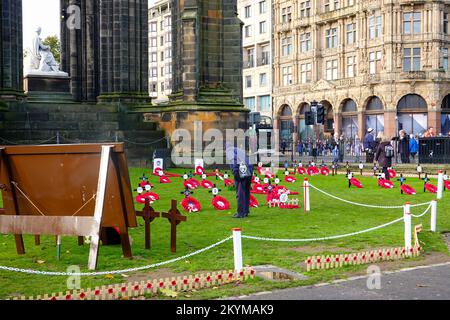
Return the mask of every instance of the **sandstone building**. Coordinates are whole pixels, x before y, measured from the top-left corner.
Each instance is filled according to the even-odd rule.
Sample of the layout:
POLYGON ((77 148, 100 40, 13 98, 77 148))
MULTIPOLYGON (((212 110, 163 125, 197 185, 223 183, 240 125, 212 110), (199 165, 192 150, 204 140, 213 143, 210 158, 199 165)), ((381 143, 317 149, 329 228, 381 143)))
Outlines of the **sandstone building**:
POLYGON ((322 135, 343 134, 348 138, 361 137, 369 126, 393 137, 401 127, 409 133, 420 134, 429 126, 433 126, 437 132, 447 135, 450 130, 450 73, 448 67, 448 53, 450 45, 450 34, 449 25, 450 1, 400 0, 274 0, 273 16, 274 20, 274 106, 275 126, 280 129, 281 138, 291 141, 308 138, 309 133, 304 122, 304 112, 308 110, 308 105, 313 99, 326 105, 326 120, 322 135))

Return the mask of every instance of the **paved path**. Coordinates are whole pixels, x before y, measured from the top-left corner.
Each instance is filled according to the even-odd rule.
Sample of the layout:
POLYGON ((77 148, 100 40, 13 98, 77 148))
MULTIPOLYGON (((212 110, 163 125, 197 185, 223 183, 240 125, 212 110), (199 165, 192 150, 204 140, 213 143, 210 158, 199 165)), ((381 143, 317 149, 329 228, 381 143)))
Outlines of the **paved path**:
POLYGON ((245 300, 355 300, 425 300, 429 299, 446 300, 450 300, 450 263, 436 265, 412 268, 391 272, 382 273, 381 278, 381 289, 368 290, 367 285, 367 276, 362 277, 358 277, 340 282, 322 285, 286 289, 272 292, 234 298, 245 300))

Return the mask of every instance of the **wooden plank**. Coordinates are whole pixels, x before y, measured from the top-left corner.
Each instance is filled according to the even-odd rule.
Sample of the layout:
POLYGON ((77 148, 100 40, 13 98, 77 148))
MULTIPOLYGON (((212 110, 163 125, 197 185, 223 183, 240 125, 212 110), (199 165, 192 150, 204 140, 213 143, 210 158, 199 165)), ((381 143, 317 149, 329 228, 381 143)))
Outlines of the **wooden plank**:
MULTIPOLYGON (((21 146, 8 146, 5 150, 7 155, 31 155, 35 154, 39 155, 48 154, 98 154, 98 148, 99 144, 91 143, 93 144, 72 144, 68 145, 60 144, 55 149, 55 145, 21 146)), ((124 143, 107 143, 113 147, 113 152, 120 153, 124 152, 124 143)))
POLYGON ((97 266, 98 253, 99 245, 99 240, 101 224, 103 213, 105 195, 110 155, 113 146, 102 146, 102 150, 101 154, 99 174, 96 199, 95 207, 94 212, 94 221, 91 228, 96 228, 97 234, 91 236, 90 248, 88 266, 89 270, 95 270, 97 266))
POLYGON ((26 216, 4 215, 0 215, 0 234, 20 234, 43 235, 47 235, 82 236, 92 236, 98 234, 98 228, 93 217, 86 217, 40 216, 26 216))

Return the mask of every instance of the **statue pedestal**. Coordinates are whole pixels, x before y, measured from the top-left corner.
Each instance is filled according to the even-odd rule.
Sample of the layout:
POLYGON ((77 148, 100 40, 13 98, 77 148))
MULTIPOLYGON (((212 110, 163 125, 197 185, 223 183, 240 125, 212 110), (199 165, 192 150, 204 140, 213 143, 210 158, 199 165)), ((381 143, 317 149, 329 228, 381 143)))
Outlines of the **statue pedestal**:
POLYGON ((32 71, 24 76, 24 90, 28 97, 28 101, 34 101, 45 102, 49 101, 54 102, 69 102, 74 100, 70 92, 70 78, 66 72, 48 72, 32 71))

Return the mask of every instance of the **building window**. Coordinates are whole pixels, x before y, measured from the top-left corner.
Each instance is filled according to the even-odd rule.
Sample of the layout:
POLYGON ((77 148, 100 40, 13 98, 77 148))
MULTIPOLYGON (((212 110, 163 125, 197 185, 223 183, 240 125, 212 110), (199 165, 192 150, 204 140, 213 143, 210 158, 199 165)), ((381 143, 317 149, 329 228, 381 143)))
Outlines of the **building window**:
POLYGON ((421 49, 419 48, 404 48, 404 56, 403 67, 403 71, 407 72, 414 71, 420 71, 421 67, 421 49))
POLYGON ((157 77, 157 68, 153 67, 152 69, 151 67, 151 77, 157 77))
POLYGON ((245 84, 246 88, 251 88, 252 86, 252 76, 246 76, 245 79, 245 84))
POLYGON ((172 41, 172 33, 170 32, 168 33, 166 33, 165 38, 165 43, 171 43, 172 41))
POLYGON ((331 10, 330 5, 330 0, 325 0, 324 3, 324 12, 328 12, 331 11, 330 8, 331 10))
POLYGON ((244 8, 245 12, 245 18, 250 18, 251 16, 251 6, 249 6, 251 5, 247 6, 244 8))
POLYGON ((150 87, 150 91, 153 93, 157 92, 157 85, 155 84, 151 84, 150 87))
POLYGON ((152 22, 151 24, 150 22, 150 32, 157 32, 157 24, 156 22, 152 22))
POLYGON ((282 56, 286 56, 291 55, 292 51, 292 37, 286 37, 282 39, 282 56))
POLYGON ((160 36, 160 46, 163 46, 164 44, 164 36, 160 36))
POLYGON ((162 51, 160 52, 161 60, 159 61, 163 61, 164 59, 164 51, 162 51))
POLYGON ((311 11, 311 1, 304 1, 300 3, 300 17, 303 18, 310 17, 311 11))
POLYGON ((165 88, 164 82, 161 82, 160 87, 161 87, 161 91, 164 92, 165 88))
POLYGON ((166 50, 165 48, 165 58, 168 59, 172 57, 172 52, 171 48, 167 48, 166 50))
POLYGON ((252 35, 252 27, 251 25, 247 25, 246 27, 245 25, 245 37, 251 37, 252 35))
POLYGON ((261 59, 258 64, 259 66, 263 65, 267 65, 270 64, 270 59, 269 46, 267 45, 261 47, 261 59))
POLYGON ((287 86, 292 84, 292 66, 282 67, 283 83, 284 84, 282 85, 287 86))
POLYGON ((354 23, 349 23, 351 24, 347 24, 346 29, 347 27, 347 44, 354 44, 356 40, 356 24, 354 23))
POLYGON ((291 22, 291 6, 287 6, 289 7, 282 8, 282 23, 286 23, 291 22))
POLYGON ((357 68, 356 60, 356 56, 349 56, 351 57, 347 57, 347 77, 350 78, 354 77, 356 76, 357 68))
POLYGON ((377 51, 375 52, 370 52, 369 55, 369 73, 371 74, 375 74, 380 72, 381 70, 381 65, 382 55, 381 51, 377 51))
POLYGON ((172 67, 171 65, 167 65, 163 68, 165 69, 165 75, 171 75, 172 71, 172 67))
POLYGON ((259 83, 260 87, 264 87, 267 86, 267 73, 261 73, 259 76, 259 83))
POLYGON ((443 32, 444 34, 448 34, 449 32, 449 13, 443 13, 443 32))
POLYGON ((166 27, 171 27, 171 18, 172 20, 171 16, 166 17, 164 19, 164 23, 166 27))
POLYGON ((347 0, 347 6, 353 6, 354 4, 354 0, 347 0))
POLYGON ((338 41, 337 36, 337 28, 326 29, 326 48, 337 48, 338 41))
POLYGON ((307 83, 311 82, 312 78, 312 65, 311 63, 307 63, 305 64, 301 64, 301 83, 307 83))
POLYGON ((153 37, 151 38, 150 39, 150 47, 152 48, 156 48, 157 46, 157 38, 153 37))
POLYGON ((340 8, 340 1, 338 0, 334 0, 334 10, 336 10, 340 8))
POLYGON ((372 16, 370 17, 369 18, 369 38, 371 39, 375 39, 381 37, 382 33, 382 20, 381 16, 372 16))
POLYGON ((262 34, 266 33, 267 29, 266 25, 267 27, 267 25, 266 21, 261 21, 259 24, 259 33, 262 34))
POLYGON ((158 53, 155 52, 151 53, 151 60, 149 61, 153 62, 157 62, 157 54, 158 53))
POLYGON ((165 76, 164 75, 164 67, 161 67, 160 69, 161 77, 165 76))
POLYGON ((260 96, 258 97, 259 101, 259 108, 261 112, 269 112, 271 109, 271 99, 270 95, 266 95, 264 96, 260 96))
POLYGON ((311 49, 311 33, 304 33, 300 35, 300 52, 304 53, 310 51, 311 49))
POLYGON ((326 62, 326 80, 337 80, 338 78, 338 60, 330 60, 326 62))
POLYGON ((421 32, 421 13, 419 12, 411 12, 409 13, 404 13, 403 16, 403 30, 404 34, 420 34, 421 32))
POLYGON ((443 68, 445 71, 449 71, 449 61, 448 50, 449 52, 448 48, 443 48, 443 68))
POLYGON ((266 13, 267 10, 266 1, 260 1, 259 4, 259 13, 261 14, 266 13))
POLYGON ((252 48, 248 48, 250 49, 246 49, 246 58, 244 62, 244 68, 253 68, 254 66, 254 49, 252 48))
POLYGON ((248 97, 250 98, 245 98, 244 101, 245 106, 252 111, 256 111, 255 106, 255 97, 248 97))

